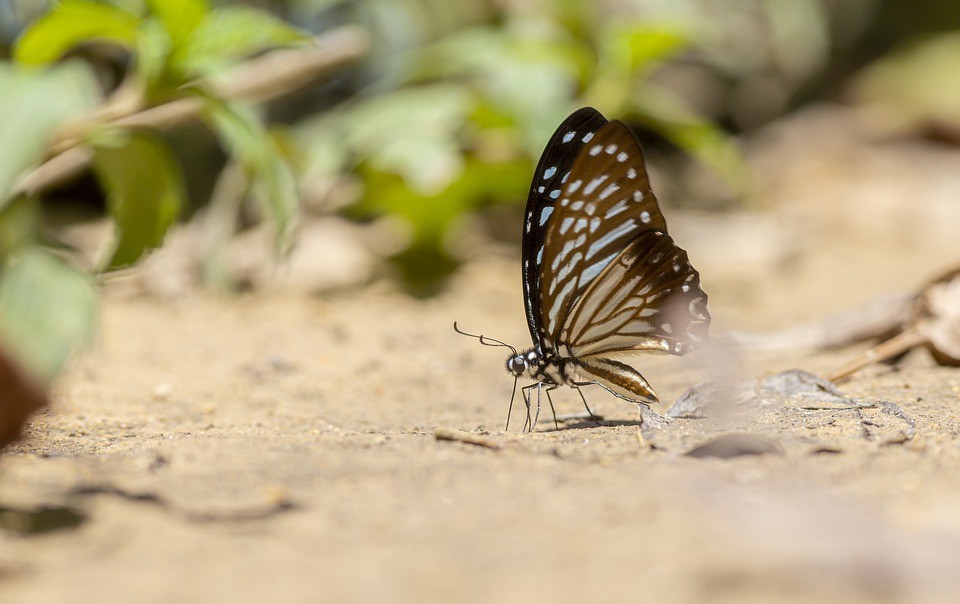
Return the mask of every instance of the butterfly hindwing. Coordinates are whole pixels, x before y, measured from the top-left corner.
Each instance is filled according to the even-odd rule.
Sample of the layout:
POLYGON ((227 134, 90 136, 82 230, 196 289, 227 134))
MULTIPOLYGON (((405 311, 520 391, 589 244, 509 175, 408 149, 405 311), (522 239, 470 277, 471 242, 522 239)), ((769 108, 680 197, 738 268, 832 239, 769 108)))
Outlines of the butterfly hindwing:
POLYGON ((587 107, 574 112, 559 126, 546 146, 536 169, 526 205, 522 249, 522 259, 524 288, 523 292, 528 325, 534 344, 542 344, 538 330, 540 311, 540 289, 546 227, 575 161, 584 147, 589 144, 598 130, 609 122, 595 109, 587 107))
POLYGON ((686 253, 665 232, 645 231, 638 236, 591 284, 582 294, 565 324, 562 336, 574 356, 582 358, 617 353, 651 351, 682 354, 694 348, 706 338, 709 318, 706 308, 706 295, 700 287, 699 274, 690 264, 686 253))

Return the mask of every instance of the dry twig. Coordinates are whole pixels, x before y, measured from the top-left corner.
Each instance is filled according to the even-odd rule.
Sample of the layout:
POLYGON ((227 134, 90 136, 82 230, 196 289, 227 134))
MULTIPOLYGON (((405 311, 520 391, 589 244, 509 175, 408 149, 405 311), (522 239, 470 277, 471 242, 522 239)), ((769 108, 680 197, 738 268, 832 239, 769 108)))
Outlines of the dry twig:
POLYGON ((439 427, 435 431, 435 436, 436 440, 454 441, 483 447, 495 450, 498 450, 502 448, 500 444, 488 438, 479 435, 452 429, 439 427))
POLYGON ((939 363, 945 365, 960 365, 960 269, 953 269, 927 285, 917 296, 907 325, 900 333, 864 352, 827 375, 826 379, 833 381, 844 379, 865 366, 897 357, 916 347, 926 347, 939 363))
MULTIPOLYGON (((275 50, 248 61, 220 76, 203 80, 197 83, 221 98, 254 102, 263 102, 284 96, 315 81, 320 77, 337 70, 363 56, 369 48, 370 42, 366 33, 358 27, 347 26, 333 30, 315 38, 311 47, 303 50, 275 50)), ((85 136, 103 125, 128 128, 143 127, 170 129, 194 118, 202 112, 204 105, 197 97, 182 98, 149 108, 142 108, 138 99, 131 100, 129 88, 122 88, 118 94, 83 118, 72 123, 61 137, 51 145, 46 162, 24 176, 14 187, 13 195, 33 195, 59 183, 83 170, 93 157, 91 151, 82 144, 85 136)))

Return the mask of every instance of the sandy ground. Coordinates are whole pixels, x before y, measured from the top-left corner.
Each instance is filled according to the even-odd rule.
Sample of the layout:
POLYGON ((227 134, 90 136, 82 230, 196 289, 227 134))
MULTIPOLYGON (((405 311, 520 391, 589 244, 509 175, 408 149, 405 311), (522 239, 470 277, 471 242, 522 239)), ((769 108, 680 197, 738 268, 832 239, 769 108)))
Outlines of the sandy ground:
MULTIPOLYGON (((960 596, 960 370, 937 367, 925 353, 910 354, 900 366, 872 368, 840 386, 857 404, 775 397, 727 419, 674 419, 658 428, 644 423, 633 406, 595 391, 587 394, 603 425, 580 420, 522 435, 518 413, 510 432, 503 431, 512 380, 501 366, 506 354, 452 333, 451 322, 525 346, 515 251, 487 243, 440 297, 416 302, 384 283, 318 296, 290 287, 224 298, 193 291, 171 296, 149 295, 119 283, 108 286, 100 337, 55 387, 55 408, 35 418, 26 438, 0 458, 0 505, 5 525, 50 529, 27 532, 0 529, 0 602, 230 602, 247 601, 512 602, 653 601, 664 602, 956 602, 960 596), (691 456, 686 453, 732 430, 771 452, 725 458, 691 456), (437 427, 468 431, 484 438, 485 446, 436 440, 437 427)), ((772 202, 751 214, 711 216, 667 212, 672 229, 704 276, 719 344, 686 358, 644 358, 638 365, 662 396, 661 414, 687 387, 707 379, 756 379, 791 367, 823 372, 865 347, 859 343, 833 352, 736 350, 722 344, 724 332, 783 328, 850 308, 888 292, 909 291, 960 258, 954 228, 960 221, 956 151, 906 143, 880 143, 840 130, 829 116, 811 115, 772 136, 751 154, 756 166, 769 166, 766 194, 772 202), (813 154, 799 136, 816 139, 821 152, 813 154)), ((554 397, 561 415, 582 410, 573 392, 554 397)))

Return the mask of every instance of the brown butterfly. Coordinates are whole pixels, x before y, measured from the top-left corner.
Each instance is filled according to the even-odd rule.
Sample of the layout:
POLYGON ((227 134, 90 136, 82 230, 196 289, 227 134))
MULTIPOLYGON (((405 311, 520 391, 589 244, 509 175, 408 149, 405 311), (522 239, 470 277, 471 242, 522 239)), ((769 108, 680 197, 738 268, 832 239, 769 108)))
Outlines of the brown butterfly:
POLYGON ((710 318, 697 271, 691 266, 686 253, 671 239, 645 169, 642 151, 634 134, 620 121, 608 121, 592 107, 573 112, 558 128, 544 150, 534 176, 525 211, 522 246, 523 291, 528 325, 534 345, 521 353, 505 343, 480 336, 482 342, 512 349, 505 366, 518 380, 523 376, 535 382, 521 389, 528 412, 525 427, 535 428, 540 406, 540 394, 564 385, 576 389, 587 406, 580 387, 597 384, 620 398, 643 405, 659 401, 648 381, 622 357, 643 351, 684 355, 706 339, 710 318), (532 389, 537 389, 537 415, 530 417, 532 389))

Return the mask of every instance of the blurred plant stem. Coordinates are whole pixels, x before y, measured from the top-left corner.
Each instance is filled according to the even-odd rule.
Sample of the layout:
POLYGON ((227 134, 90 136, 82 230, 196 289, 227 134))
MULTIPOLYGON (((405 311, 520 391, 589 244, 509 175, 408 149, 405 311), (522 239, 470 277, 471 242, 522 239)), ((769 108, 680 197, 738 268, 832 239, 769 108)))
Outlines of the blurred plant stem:
MULTIPOLYGON (((361 58, 369 50, 370 40, 364 30, 355 26, 345 26, 314 38, 312 47, 306 50, 274 50, 244 63, 217 77, 210 77, 198 82, 219 98, 252 102, 263 102, 284 96, 313 82, 317 79, 361 58)), ((148 108, 142 108, 143 98, 130 100, 134 90, 124 84, 111 99, 85 116, 69 124, 48 150, 48 160, 21 178, 14 186, 13 195, 35 195, 74 175, 87 166, 92 158, 92 152, 82 144, 86 134, 103 127, 170 129, 199 116, 206 109, 203 100, 197 97, 180 98, 148 108)))

